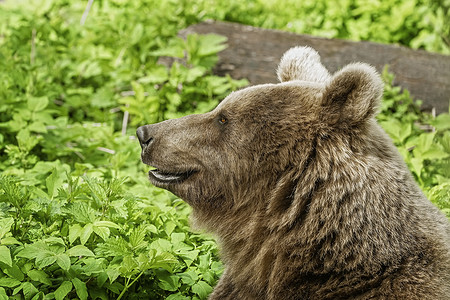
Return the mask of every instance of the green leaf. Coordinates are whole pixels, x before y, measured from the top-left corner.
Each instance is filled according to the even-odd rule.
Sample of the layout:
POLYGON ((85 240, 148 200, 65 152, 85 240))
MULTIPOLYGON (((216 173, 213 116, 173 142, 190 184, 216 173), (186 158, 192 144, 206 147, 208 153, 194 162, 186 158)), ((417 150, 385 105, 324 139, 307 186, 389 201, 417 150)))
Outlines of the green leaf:
POLYGON ((12 218, 3 218, 1 219, 0 220, 0 239, 2 239, 6 233, 7 233, 10 231, 11 227, 14 223, 14 219, 12 218))
POLYGON ((113 90, 109 87, 103 87, 99 89, 97 89, 96 93, 92 96, 91 103, 92 107, 104 108, 113 106, 113 105, 117 103, 114 101, 114 95, 113 90))
POLYGON ((109 221, 96 221, 92 224, 95 226, 100 227, 107 227, 120 229, 120 226, 113 222, 109 221))
POLYGON ((171 254, 167 252, 166 252, 156 255, 151 261, 151 263, 149 267, 154 269, 161 268, 166 270, 170 272, 172 272, 173 266, 174 265, 178 264, 178 260, 171 254))
POLYGON ((211 270, 206 270, 208 271, 203 271, 201 275, 202 275, 203 282, 204 281, 208 283, 208 284, 213 285, 216 281, 214 274, 211 270))
POLYGON ((83 176, 83 179, 86 181, 97 206, 101 208, 102 204, 108 201, 108 197, 107 197, 105 189, 99 184, 95 178, 90 178, 86 176, 83 176))
POLYGON ((68 211, 74 218, 77 222, 84 224, 93 223, 96 219, 96 217, 97 211, 92 208, 88 203, 82 202, 75 202, 70 206, 68 211))
POLYGON ((146 230, 145 226, 140 226, 136 228, 135 228, 130 235, 129 240, 131 246, 135 249, 144 247, 148 244, 145 240, 146 234, 146 230))
POLYGON ((86 79, 92 77, 96 76, 101 75, 102 71, 101 67, 98 61, 88 60, 81 62, 77 67, 77 69, 78 75, 86 79))
POLYGON ((12 267, 10 267, 3 269, 3 272, 9 276, 9 277, 22 281, 24 280, 24 275, 22 271, 21 271, 19 267, 15 262, 14 264, 13 262, 12 267))
POLYGON ((186 81, 189 82, 193 82, 198 78, 204 75, 207 69, 199 66, 200 67, 195 67, 188 70, 186 76, 186 81))
POLYGON ((143 102, 145 98, 144 88, 143 87, 140 83, 133 81, 131 83, 133 90, 135 93, 134 97, 138 100, 138 101, 143 102))
POLYGON ((439 148, 437 148, 437 144, 435 147, 431 148, 430 148, 421 154, 422 159, 426 159, 435 160, 445 158, 449 156, 450 156, 450 153, 446 153, 446 152, 439 148))
POLYGON ((201 251, 195 250, 189 250, 187 251, 183 251, 179 253, 180 257, 181 257, 188 267, 193 263, 198 256, 200 252, 201 251))
POLYGON ((123 259, 119 269, 121 272, 123 276, 128 276, 136 271, 138 266, 137 262, 135 260, 132 255, 128 255, 123 258, 123 259))
POLYGON ((35 121, 28 126, 28 130, 32 132, 42 133, 46 133, 47 131, 47 129, 44 123, 40 121, 35 121))
POLYGON ((97 284, 100 288, 101 287, 105 284, 108 279, 109 278, 107 273, 104 271, 100 273, 99 273, 96 279, 97 279, 97 284))
POLYGON ((28 299, 26 300, 33 298, 39 292, 37 288, 30 282, 25 282, 23 283, 22 284, 22 288, 24 295, 25 299, 28 299))
POLYGON ((111 284, 112 283, 120 276, 120 271, 115 267, 109 267, 106 271, 107 274, 111 284))
POLYGON ((2 287, 0 287, 0 300, 8 300, 9 298, 6 293, 5 289, 2 287))
POLYGON ((27 274, 33 281, 37 281, 44 284, 51 286, 52 284, 52 283, 47 274, 47 273, 41 270, 31 269, 33 270, 28 271, 27 274))
POLYGON ((139 24, 136 24, 129 38, 130 44, 133 44, 131 45, 138 43, 141 39, 143 35, 144 31, 144 28, 142 24, 141 23, 137 23, 139 24))
POLYGON ((180 38, 176 37, 171 39, 170 38, 169 44, 165 47, 150 52, 149 55, 154 56, 166 56, 179 58, 183 58, 184 56, 184 40, 180 38))
POLYGON ((10 252, 9 248, 3 245, 1 245, 0 248, 0 262, 5 264, 9 266, 10 267, 12 267, 12 261, 10 252))
POLYGON ((110 235, 110 231, 108 227, 99 227, 94 225, 93 228, 94 233, 95 233, 99 236, 105 241, 107 240, 110 235))
POLYGON ((28 98, 27 105, 30 110, 36 112, 36 111, 40 111, 46 108, 49 102, 47 95, 42 97, 32 97, 28 98))
POLYGON ((203 281, 200 281, 198 282, 192 286, 192 291, 197 294, 200 298, 201 299, 206 299, 208 295, 212 292, 212 287, 207 283, 203 281))
POLYGON ((198 267, 201 271, 205 271, 209 270, 210 266, 210 263, 211 257, 209 253, 198 256, 200 257, 199 258, 199 262, 198 267))
POLYGON ((44 244, 42 241, 41 243, 37 243, 30 245, 25 245, 22 250, 20 250, 17 254, 18 257, 22 257, 30 259, 34 259, 35 258, 41 253, 44 248, 41 248, 42 244, 44 244))
POLYGON ((412 171, 420 178, 422 170, 423 164, 423 160, 420 158, 412 158, 411 157, 410 162, 412 169, 412 171))
POLYGON ((69 226, 69 241, 71 245, 81 234, 83 228, 78 224, 74 224, 74 225, 69 226))
POLYGON ((83 259, 83 263, 86 265, 80 270, 82 274, 89 276, 91 276, 94 274, 96 275, 102 273, 104 269, 104 263, 101 259, 97 259, 91 257, 83 259))
POLYGON ((162 83, 168 80, 169 77, 167 68, 164 66, 160 65, 156 65, 148 71, 148 75, 144 77, 139 78, 138 82, 144 84, 152 83, 154 84, 158 83, 162 83))
POLYGON ((6 277, 2 277, 4 278, 0 278, 0 286, 3 287, 7 287, 11 288, 20 285, 21 283, 20 281, 12 278, 6 277))
POLYGON ((71 248, 66 251, 66 254, 70 256, 86 257, 95 256, 95 254, 89 249, 86 246, 82 245, 77 245, 71 248))
POLYGON ((72 289, 72 283, 69 281, 64 281, 58 288, 54 293, 55 299, 58 300, 63 300, 72 289))
POLYGON ((450 129, 450 114, 446 113, 444 113, 437 116, 437 117, 429 122, 438 130, 443 130, 450 129))
POLYGON ((165 239, 161 239, 161 238, 154 241, 150 244, 150 249, 154 249, 159 253, 172 251, 173 246, 172 243, 165 239))
POLYGON ((165 300, 191 300, 191 298, 183 295, 182 296, 181 292, 177 292, 179 293, 169 295, 165 300))
POLYGON ((44 251, 37 254, 35 262, 36 266, 41 269, 47 266, 52 265, 55 261, 56 263, 57 257, 54 255, 55 254, 48 251, 44 251))
POLYGON ((215 54, 225 49, 226 49, 227 45, 225 44, 227 40, 227 37, 214 34, 205 34, 207 35, 203 35, 199 36, 200 43, 198 53, 199 54, 197 55, 204 56, 215 54))
POLYGON ((138 265, 138 269, 141 271, 144 271, 149 269, 150 268, 151 260, 148 256, 143 253, 140 253, 136 260, 138 265))
POLYGON ((61 175, 56 168, 53 168, 52 173, 47 177, 46 182, 47 191, 50 198, 53 198, 56 192, 57 192, 57 188, 61 186, 63 179, 61 175))
POLYGON ((96 249, 96 252, 103 256, 124 256, 130 252, 129 246, 127 242, 121 237, 117 236, 110 238, 104 243, 100 243, 96 249))
POLYGON ((1 239, 0 243, 4 245, 22 245, 22 243, 18 241, 13 237, 6 237, 2 239, 1 239))
POLYGON ((59 237, 48 237, 43 240, 46 244, 50 245, 54 245, 59 246, 60 249, 65 248, 65 243, 63 239, 59 237))
POLYGON ((164 229, 168 236, 170 236, 173 231, 176 227, 176 224, 172 221, 167 221, 164 225, 164 229))
POLYGON ((80 233, 80 241, 83 246, 87 241, 91 235, 93 231, 93 225, 94 224, 90 223, 84 226, 80 233))
POLYGON ((424 133, 420 134, 416 141, 417 144, 413 151, 413 152, 416 157, 420 157, 423 153, 427 151, 431 148, 436 132, 431 132, 433 133, 424 133))
POLYGON ((450 131, 446 131, 440 139, 440 143, 442 146, 445 152, 448 152, 446 153, 450 154, 450 131))
POLYGON ((88 297, 88 293, 86 285, 86 283, 77 278, 71 279, 77 294, 80 299, 81 300, 86 300, 88 297))
POLYGON ((69 255, 65 254, 60 254, 56 256, 56 262, 63 270, 67 271, 70 269, 71 263, 69 255))
POLYGON ((397 144, 403 144, 407 138, 411 135, 412 131, 412 124, 410 123, 401 123, 399 120, 395 119, 389 119, 389 120, 381 122, 380 123, 381 125, 394 141, 397 144))
POLYGON ((191 270, 190 270, 183 273, 177 274, 180 276, 183 283, 190 286, 194 285, 197 281, 198 279, 198 275, 195 271, 191 270))
POLYGON ((186 237, 186 234, 184 233, 172 233, 171 236, 171 240, 174 245, 178 244, 184 241, 186 237))
POLYGON ((157 278, 159 279, 158 286, 162 289, 168 291, 175 291, 179 288, 181 284, 180 281, 180 277, 176 275, 171 275, 168 273, 160 273, 158 277, 157 278))
POLYGON ((39 142, 39 139, 31 136, 29 131, 28 128, 24 128, 26 129, 21 129, 16 136, 16 137, 20 150, 24 152, 28 152, 32 150, 39 142))

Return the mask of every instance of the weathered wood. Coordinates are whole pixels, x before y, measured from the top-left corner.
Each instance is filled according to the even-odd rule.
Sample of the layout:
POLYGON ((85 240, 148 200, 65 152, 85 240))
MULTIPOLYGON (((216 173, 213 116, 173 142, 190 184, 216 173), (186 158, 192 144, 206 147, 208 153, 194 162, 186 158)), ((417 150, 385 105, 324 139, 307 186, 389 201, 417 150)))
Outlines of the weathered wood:
POLYGON ((322 62, 332 73, 349 63, 359 61, 371 64, 381 72, 388 63, 390 72, 394 73, 395 77, 394 83, 409 90, 413 98, 422 100, 426 109, 435 108, 437 113, 448 112, 450 96, 450 56, 441 55, 420 50, 412 50, 404 47, 367 42, 357 42, 335 39, 328 39, 296 34, 273 30, 267 30, 239 24, 219 22, 206 22, 189 27, 180 34, 185 37, 188 33, 206 34, 211 33, 219 34, 227 37, 229 47, 218 55, 220 59, 215 71, 219 75, 230 74, 234 79, 246 78, 253 84, 277 82, 275 71, 280 58, 285 51, 294 46, 303 45, 311 46, 319 52, 322 62))

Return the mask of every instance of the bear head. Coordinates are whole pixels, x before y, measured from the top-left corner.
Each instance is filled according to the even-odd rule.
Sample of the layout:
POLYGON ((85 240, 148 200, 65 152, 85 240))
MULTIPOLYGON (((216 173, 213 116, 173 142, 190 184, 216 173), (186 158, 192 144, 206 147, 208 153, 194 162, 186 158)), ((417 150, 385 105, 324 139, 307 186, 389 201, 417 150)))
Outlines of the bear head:
MULTIPOLYGON (((280 83, 253 86, 231 93, 211 112, 187 116, 137 128, 137 133, 142 149, 141 157, 143 162, 153 167, 149 174, 150 181, 156 186, 169 190, 190 204, 197 211, 207 215, 216 214, 246 206, 270 207, 284 205, 271 203, 268 190, 287 173, 298 177, 316 154, 318 138, 325 139, 335 132, 349 136, 356 132, 366 131, 373 122, 384 86, 375 70, 369 65, 358 63, 348 65, 331 76, 321 63, 318 53, 310 47, 295 47, 286 52, 281 60, 277 73, 280 83)), ((290 194, 293 186, 284 187, 284 194, 290 194)), ((325 159, 322 164, 332 163, 325 159)), ((327 172, 326 166, 320 172, 327 172)))

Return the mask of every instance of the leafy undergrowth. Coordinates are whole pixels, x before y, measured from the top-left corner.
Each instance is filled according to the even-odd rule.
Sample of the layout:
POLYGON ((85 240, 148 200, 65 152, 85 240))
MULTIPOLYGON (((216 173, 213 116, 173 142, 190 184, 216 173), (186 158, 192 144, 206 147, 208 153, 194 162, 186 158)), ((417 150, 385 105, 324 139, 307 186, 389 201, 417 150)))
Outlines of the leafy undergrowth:
POLYGON ((191 294, 204 300, 222 271, 222 264, 218 261, 215 243, 209 238, 189 231, 187 217, 189 209, 184 203, 165 192, 151 187, 143 188, 138 192, 123 191, 123 179, 100 180, 87 176, 80 177, 65 173, 68 167, 60 163, 53 163, 46 166, 53 168, 43 188, 26 186, 9 177, 0 177, 0 186, 2 190, 2 212, 0 224, 0 259, 3 275, 0 279, 0 294, 6 300, 8 295, 15 295, 14 299, 62 299, 69 298, 132 299, 186 299, 182 294, 191 294))
MULTIPOLYGON (((188 224, 189 207, 171 194, 150 186, 146 175, 147 169, 139 160, 140 148, 133 135, 137 126, 183 115, 208 111, 231 91, 246 85, 246 81, 212 75, 211 69, 217 61, 216 53, 226 47, 224 37, 189 35, 185 41, 176 36, 178 31, 190 24, 211 17, 228 20, 247 18, 244 22, 282 29, 286 23, 260 24, 262 15, 267 14, 266 23, 274 18, 267 11, 267 4, 275 5, 277 1, 232 1, 228 4, 200 1, 95 1, 84 19, 85 3, 65 0, 59 1, 0 1, 0 203, 0 299, 205 299, 222 272, 215 242, 209 236, 190 231, 188 224), (170 67, 160 64, 161 57, 169 57, 175 61, 170 67)), ((383 75, 387 84, 379 120, 392 137, 422 188, 434 203, 450 216, 450 119, 447 113, 435 118, 422 113, 406 92, 392 86, 392 75, 383 75)), ((428 20, 423 20, 425 25, 417 28, 433 37, 418 46, 445 52, 445 43, 437 38, 442 31, 431 31, 428 20)), ((417 19, 404 12, 400 16, 408 19, 407 26, 415 29, 417 19)), ((306 26, 317 31, 329 29, 320 22, 306 26)), ((286 22, 293 12, 277 7, 286 22)), ((383 27, 384 37, 394 37, 389 27, 383 27)), ((353 13, 357 13, 359 1, 350 1, 353 13)), ((401 39, 386 42, 414 43, 412 39, 401 39)), ((319 15, 325 2, 316 1, 319 15)), ((341 17, 350 22, 353 17, 345 14, 341 17)), ((298 13, 311 14, 312 7, 298 13)), ((370 34, 352 38, 375 38, 370 34)), ((434 21, 441 22, 441 15, 437 13, 434 21)), ((344 31, 336 37, 350 37, 344 31)), ((360 5, 360 15, 368 15, 360 5)), ((429 8, 425 15, 433 13, 429 8)))
POLYGON ((414 102, 407 91, 392 85, 394 75, 387 73, 387 67, 383 73, 383 78, 386 84, 382 104, 381 111, 378 117, 379 122, 392 139, 400 152, 419 185, 431 201, 437 206, 450 218, 450 113, 445 113, 441 114, 436 117, 420 111, 420 101, 414 102))
MULTIPOLYGON (((208 17, 251 25, 259 27, 285 30, 297 33, 308 34, 330 38, 339 38, 357 40, 368 40, 384 43, 405 45, 414 48, 421 48, 431 51, 450 54, 450 2, 445 0, 376 0, 372 1, 360 0, 345 0, 339 1, 317 0, 232 0, 218 3, 210 8, 206 7, 206 13, 208 17)), ((199 7, 202 4, 210 1, 200 1, 199 7)))
POLYGON ((0 168, 0 299, 206 299, 222 271, 215 242, 208 236, 190 231, 188 225, 189 206, 169 193, 150 186, 146 168, 140 161, 140 146, 133 136, 137 126, 187 114, 208 111, 232 90, 247 84, 245 80, 238 81, 212 75, 211 69, 217 61, 217 52, 225 48, 224 37, 189 35, 186 41, 176 37, 180 22, 166 17, 164 10, 143 9, 143 3, 119 6, 106 2, 92 7, 88 17, 96 22, 79 25, 85 6, 67 1, 41 1, 25 6, 0 4, 0 19, 0 168), (161 56, 186 59, 184 64, 176 61, 169 68, 157 62, 161 56))

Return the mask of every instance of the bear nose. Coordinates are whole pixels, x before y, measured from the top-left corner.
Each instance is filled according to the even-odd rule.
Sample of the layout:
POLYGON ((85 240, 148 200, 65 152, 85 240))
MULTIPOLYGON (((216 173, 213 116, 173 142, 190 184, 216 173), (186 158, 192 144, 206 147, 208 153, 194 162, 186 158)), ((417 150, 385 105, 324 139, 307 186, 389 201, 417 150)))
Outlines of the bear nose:
POLYGON ((146 147, 153 141, 153 137, 151 136, 147 126, 142 126, 137 129, 136 134, 140 143, 142 149, 146 147))

